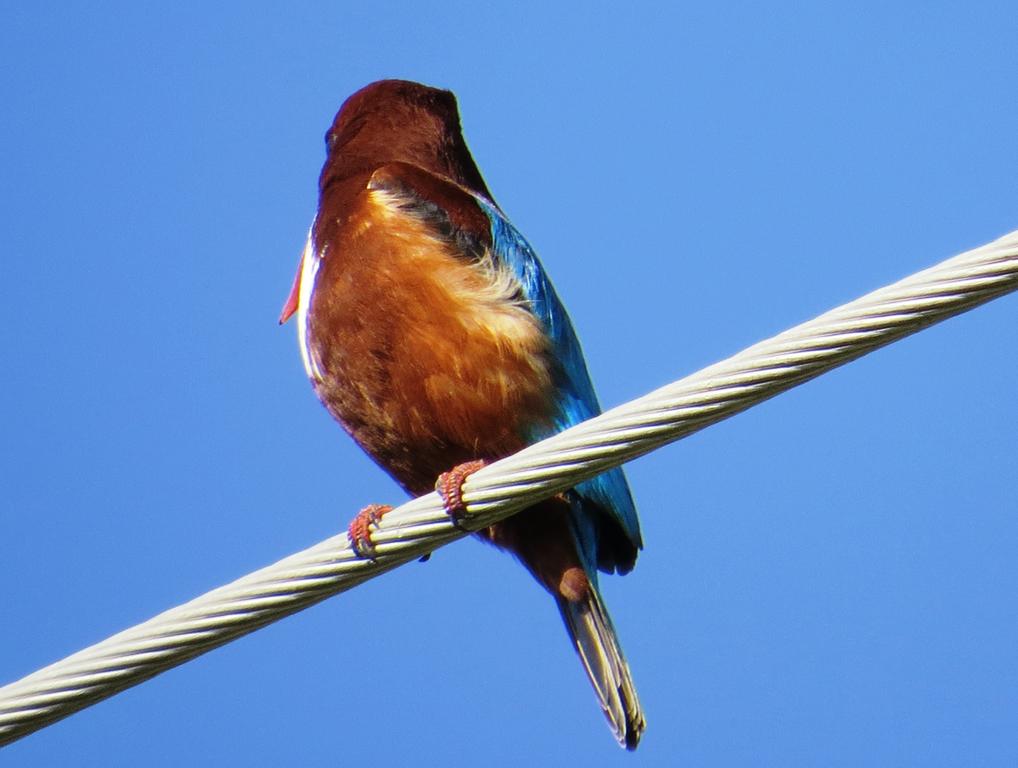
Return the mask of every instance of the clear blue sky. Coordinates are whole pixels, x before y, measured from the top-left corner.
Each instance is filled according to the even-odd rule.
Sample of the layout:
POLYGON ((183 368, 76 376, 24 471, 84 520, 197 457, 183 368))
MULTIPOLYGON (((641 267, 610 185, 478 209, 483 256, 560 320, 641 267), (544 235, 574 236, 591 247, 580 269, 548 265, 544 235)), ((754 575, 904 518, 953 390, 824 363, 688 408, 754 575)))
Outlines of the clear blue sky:
MULTIPOLYGON (((540 253, 578 327, 603 402, 616 405, 861 294, 1018 227, 1018 19, 1012 2, 827 9, 808 3, 734 3, 623 11, 605 2, 566 12, 546 4, 434 4, 198 5, 7 3, 0 17, 0 270, 4 300, 0 413, 0 683, 8 681, 341 530, 360 505, 403 498, 319 407, 302 373, 293 327, 275 326, 314 207, 325 131, 343 98, 372 79, 398 75, 453 89, 459 96, 467 138, 495 196, 540 253)), ((603 583, 648 714, 648 734, 635 756, 615 747, 549 599, 510 558, 468 540, 123 693, 1 751, 2 765, 446 765, 717 766, 1018 765, 1018 297, 1012 296, 930 329, 628 467, 648 544, 634 574, 603 583)))

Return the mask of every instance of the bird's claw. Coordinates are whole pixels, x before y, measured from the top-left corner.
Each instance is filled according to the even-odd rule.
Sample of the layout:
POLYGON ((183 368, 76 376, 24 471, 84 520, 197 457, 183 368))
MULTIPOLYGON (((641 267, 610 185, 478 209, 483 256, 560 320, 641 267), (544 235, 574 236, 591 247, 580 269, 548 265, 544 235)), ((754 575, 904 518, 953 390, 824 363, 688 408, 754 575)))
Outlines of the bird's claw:
POLYGON ((373 541, 372 543, 370 525, 377 525, 383 516, 394 508, 390 505, 378 504, 371 504, 360 510, 351 522, 348 529, 348 535, 352 549, 358 557, 374 560, 376 552, 373 541))
POLYGON ((443 500, 444 508, 455 526, 462 529, 461 522, 466 515, 466 507, 462 497, 462 487, 467 477, 485 466, 487 462, 483 460, 475 460, 462 463, 439 475, 435 485, 435 489, 443 500))

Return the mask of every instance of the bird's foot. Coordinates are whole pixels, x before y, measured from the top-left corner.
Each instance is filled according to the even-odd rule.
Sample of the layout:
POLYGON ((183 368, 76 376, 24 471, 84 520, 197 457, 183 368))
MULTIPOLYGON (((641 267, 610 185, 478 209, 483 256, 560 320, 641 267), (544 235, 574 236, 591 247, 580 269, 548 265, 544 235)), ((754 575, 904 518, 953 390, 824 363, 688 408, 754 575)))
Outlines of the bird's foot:
POLYGON ((487 462, 483 460, 475 460, 462 463, 439 475, 435 485, 435 489, 443 500, 445 510, 456 527, 461 528, 460 522, 466 515, 466 507, 462 497, 462 486, 468 476, 486 466, 487 462))
POLYGON ((348 534, 352 548, 357 556, 367 559, 375 559, 375 546, 371 539, 370 526, 378 524, 383 516, 393 509, 392 505, 376 504, 371 504, 360 510, 349 525, 348 534))

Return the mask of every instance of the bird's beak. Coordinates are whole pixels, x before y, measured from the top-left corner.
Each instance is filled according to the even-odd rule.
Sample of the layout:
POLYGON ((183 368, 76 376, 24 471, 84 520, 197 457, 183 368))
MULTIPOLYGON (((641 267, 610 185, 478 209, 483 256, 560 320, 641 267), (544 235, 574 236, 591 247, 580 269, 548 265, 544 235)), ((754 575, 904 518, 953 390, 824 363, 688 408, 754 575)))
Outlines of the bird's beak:
POLYGON ((297 311, 299 304, 301 280, 303 265, 304 253, 302 250, 302 255, 298 265, 291 289, 287 299, 282 309, 278 324, 282 325, 297 311))

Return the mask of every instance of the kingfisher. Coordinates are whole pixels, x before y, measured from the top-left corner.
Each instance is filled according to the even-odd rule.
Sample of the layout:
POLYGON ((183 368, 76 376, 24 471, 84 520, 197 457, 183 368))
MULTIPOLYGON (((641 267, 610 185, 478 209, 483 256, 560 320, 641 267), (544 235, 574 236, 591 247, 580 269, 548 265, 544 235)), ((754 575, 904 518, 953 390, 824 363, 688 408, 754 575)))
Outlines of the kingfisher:
MULTIPOLYGON (((344 102, 326 135, 327 156, 319 180, 319 204, 280 323, 296 314, 300 350, 308 377, 323 405, 369 456, 413 496, 437 489, 454 519, 464 511, 459 489, 469 473, 601 412, 575 331, 536 253, 496 203, 464 141, 456 98, 451 92, 404 80, 382 80, 363 87, 344 102)), ((629 667, 599 589, 598 574, 631 572, 643 544, 636 509, 623 470, 615 468, 475 533, 514 555, 552 596, 618 743, 634 750, 646 726, 629 667)), ((372 504, 355 517, 348 530, 353 548, 364 557, 372 556, 371 529, 390 507, 372 504)))

